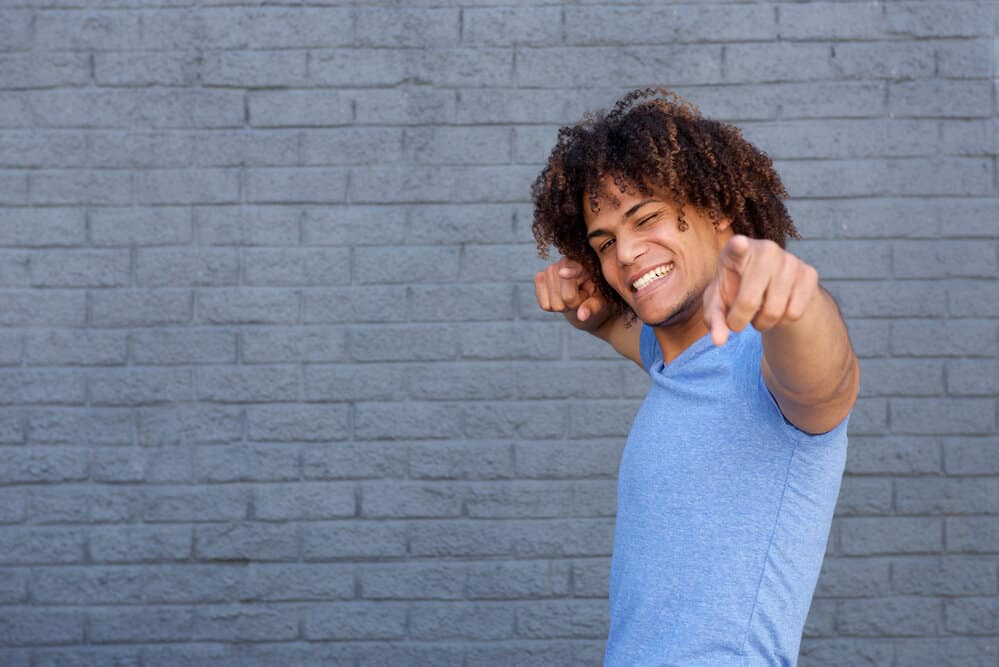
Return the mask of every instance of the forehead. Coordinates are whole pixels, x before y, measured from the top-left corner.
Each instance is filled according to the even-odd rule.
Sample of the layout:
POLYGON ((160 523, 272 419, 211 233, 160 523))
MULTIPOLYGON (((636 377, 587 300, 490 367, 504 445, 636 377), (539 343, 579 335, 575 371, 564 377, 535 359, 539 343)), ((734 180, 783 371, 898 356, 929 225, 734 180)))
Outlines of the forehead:
POLYGON ((649 192, 643 192, 633 183, 626 181, 616 183, 611 176, 603 176, 600 182, 600 189, 595 192, 589 191, 584 193, 582 205, 584 221, 588 231, 596 226, 621 219, 627 212, 638 204, 652 199, 657 203, 667 205, 674 209, 678 208, 677 203, 670 197, 655 187, 649 187, 649 192), (592 202, 596 204, 596 211, 591 207, 592 202))

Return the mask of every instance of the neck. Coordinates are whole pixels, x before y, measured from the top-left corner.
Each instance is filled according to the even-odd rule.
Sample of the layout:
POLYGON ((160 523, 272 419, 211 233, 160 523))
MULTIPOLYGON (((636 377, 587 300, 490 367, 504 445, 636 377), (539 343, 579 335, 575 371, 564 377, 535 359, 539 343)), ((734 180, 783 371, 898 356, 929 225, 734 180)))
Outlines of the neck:
POLYGON ((703 321, 703 307, 700 299, 698 299, 696 308, 689 315, 684 313, 682 318, 675 321, 668 321, 659 325, 654 325, 654 333, 663 353, 664 362, 667 364, 671 363, 690 346, 710 331, 703 321))

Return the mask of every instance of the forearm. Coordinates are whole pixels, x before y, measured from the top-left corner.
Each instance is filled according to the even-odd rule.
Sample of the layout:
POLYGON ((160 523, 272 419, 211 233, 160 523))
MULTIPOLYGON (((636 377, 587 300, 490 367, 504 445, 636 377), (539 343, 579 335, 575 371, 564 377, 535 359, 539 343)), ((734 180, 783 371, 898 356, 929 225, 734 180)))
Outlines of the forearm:
POLYGON ((858 380, 858 367, 845 324, 833 297, 820 287, 816 294, 797 321, 773 327, 762 333, 765 373, 769 371, 773 379, 795 403, 803 405, 817 405, 839 400, 852 402, 858 380))

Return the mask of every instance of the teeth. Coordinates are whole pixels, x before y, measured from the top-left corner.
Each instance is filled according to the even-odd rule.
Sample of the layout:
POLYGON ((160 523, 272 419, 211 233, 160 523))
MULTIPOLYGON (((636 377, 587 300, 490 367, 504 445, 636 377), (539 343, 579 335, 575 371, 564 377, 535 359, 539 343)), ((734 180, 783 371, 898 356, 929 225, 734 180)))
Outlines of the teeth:
POLYGON ((666 275, 672 271, 675 265, 671 262, 669 264, 655 268, 642 276, 633 283, 633 287, 637 290, 641 289, 656 280, 666 275))

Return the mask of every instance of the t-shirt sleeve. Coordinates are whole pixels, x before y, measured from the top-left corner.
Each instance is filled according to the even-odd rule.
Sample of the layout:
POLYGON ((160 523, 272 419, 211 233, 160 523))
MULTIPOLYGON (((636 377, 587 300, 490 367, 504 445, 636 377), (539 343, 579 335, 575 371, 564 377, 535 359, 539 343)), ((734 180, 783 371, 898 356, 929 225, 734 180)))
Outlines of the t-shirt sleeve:
POLYGON ((640 354, 643 366, 647 372, 652 373, 653 366, 658 362, 662 361, 662 356, 661 349, 654 334, 654 329, 647 324, 643 323, 640 335, 640 354))

